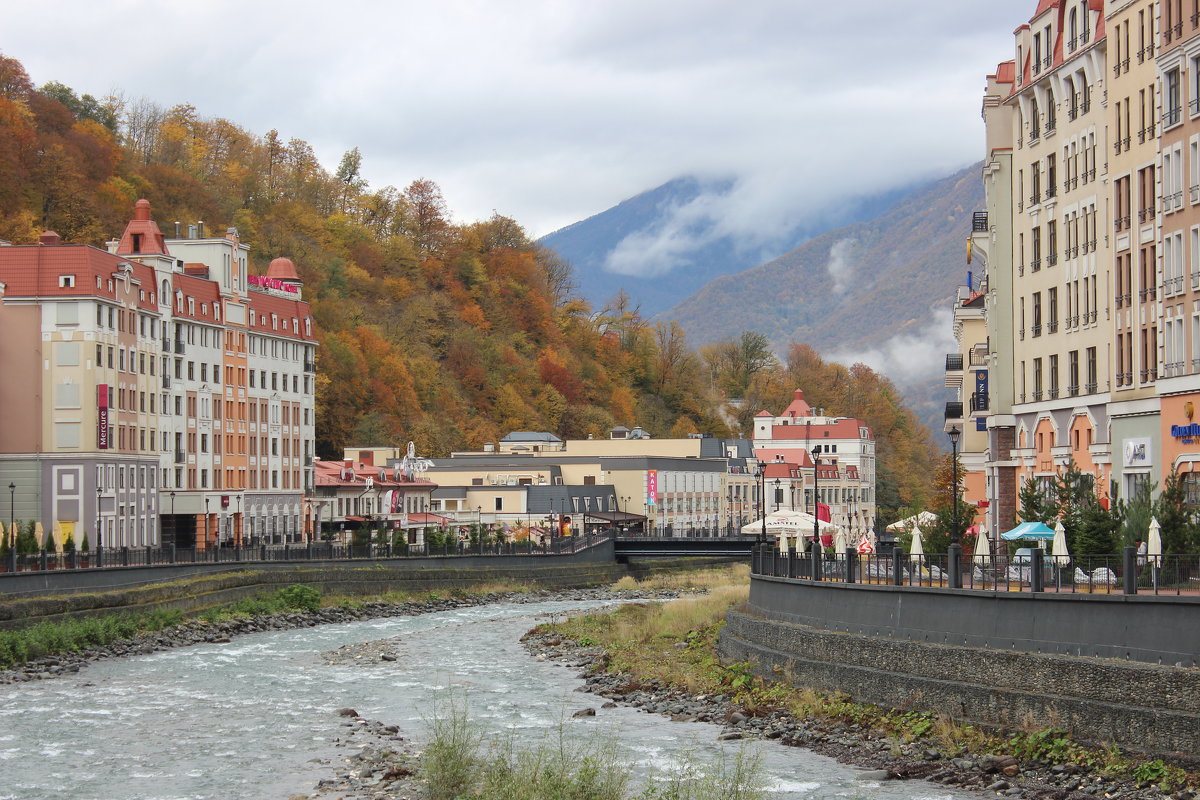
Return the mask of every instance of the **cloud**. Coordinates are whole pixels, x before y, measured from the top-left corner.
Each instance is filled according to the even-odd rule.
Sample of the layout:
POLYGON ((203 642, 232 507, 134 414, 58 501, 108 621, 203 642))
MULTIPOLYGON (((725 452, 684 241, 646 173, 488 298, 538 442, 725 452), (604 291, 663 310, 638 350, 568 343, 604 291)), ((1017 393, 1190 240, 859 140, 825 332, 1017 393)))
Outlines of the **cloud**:
POLYGON ((843 294, 849 287, 853 274, 853 265, 850 260, 851 252, 858 242, 854 238, 841 239, 830 247, 830 258, 827 266, 827 270, 833 282, 833 291, 837 294, 843 294))
POLYGON ((478 219, 500 210, 540 236, 681 175, 734 176, 734 189, 678 208, 678 219, 646 244, 670 263, 691 243, 729 232, 751 243, 767 240, 835 198, 856 196, 949 172, 981 157, 984 137, 979 114, 983 76, 1014 51, 1010 32, 1033 12, 1033 0, 998 2, 860 0, 856 3, 818 4, 771 0, 734 7, 723 0, 480 3, 470 0, 323 3, 315 0, 210 1, 201 13, 188 5, 131 3, 127 0, 63 0, 49 16, 34 2, 6 8, 6 26, 22 34, 6 44, 4 54, 22 60, 37 84, 56 79, 99 97, 114 89, 163 104, 192 103, 203 115, 225 117, 259 134, 276 127, 283 136, 307 139, 330 169, 352 146, 361 148, 364 174, 373 186, 404 185, 423 175, 439 182, 458 219, 478 219), (111 58, 112 39, 95 31, 120 29, 122 41, 138 42, 136 58, 111 58))
POLYGON ((944 354, 956 351, 958 346, 953 334, 952 313, 949 308, 934 306, 926 317, 919 332, 894 336, 876 347, 863 350, 850 350, 834 351, 827 354, 827 359, 846 364, 862 363, 889 378, 902 390, 919 387, 923 389, 943 374, 944 354))

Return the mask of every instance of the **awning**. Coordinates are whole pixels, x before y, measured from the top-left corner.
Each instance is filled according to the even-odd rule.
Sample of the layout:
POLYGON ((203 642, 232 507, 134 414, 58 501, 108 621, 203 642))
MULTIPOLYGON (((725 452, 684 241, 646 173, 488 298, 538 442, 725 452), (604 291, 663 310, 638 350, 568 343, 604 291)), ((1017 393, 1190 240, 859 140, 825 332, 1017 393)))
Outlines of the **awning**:
POLYGON ((617 524, 644 521, 646 517, 642 515, 619 511, 611 512, 600 512, 586 512, 584 517, 588 518, 597 519, 617 524))
POLYGON ((1011 530, 1000 534, 1002 539, 1009 541, 1025 539, 1036 540, 1053 540, 1055 531, 1041 522, 1023 522, 1011 530))
POLYGON ((434 525, 444 526, 455 522, 452 518, 430 513, 411 513, 407 515, 407 521, 409 525, 425 526, 434 525))

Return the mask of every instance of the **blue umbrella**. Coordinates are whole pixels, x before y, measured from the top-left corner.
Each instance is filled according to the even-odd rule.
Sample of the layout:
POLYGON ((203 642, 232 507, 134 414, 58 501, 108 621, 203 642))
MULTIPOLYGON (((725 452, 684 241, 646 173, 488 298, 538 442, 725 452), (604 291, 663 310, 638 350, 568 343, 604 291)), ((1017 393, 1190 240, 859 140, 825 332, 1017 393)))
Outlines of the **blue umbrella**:
POLYGON ((1055 531, 1041 522, 1023 522, 1011 530, 1000 534, 1001 538, 1008 541, 1021 540, 1053 540, 1055 531))

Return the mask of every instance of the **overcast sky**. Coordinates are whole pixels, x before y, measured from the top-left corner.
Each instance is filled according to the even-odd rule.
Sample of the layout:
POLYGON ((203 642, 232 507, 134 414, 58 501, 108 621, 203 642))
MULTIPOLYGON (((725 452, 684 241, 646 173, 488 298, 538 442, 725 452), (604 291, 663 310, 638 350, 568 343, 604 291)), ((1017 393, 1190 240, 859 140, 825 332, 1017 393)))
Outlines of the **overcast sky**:
POLYGON ((97 96, 114 91, 168 105, 191 103, 205 116, 227 118, 259 135, 271 129, 310 142, 331 170, 349 147, 362 149, 364 175, 375 187, 427 177, 439 182, 457 219, 467 221, 499 212, 514 218, 540 236, 682 174, 733 178, 738 188, 720 212, 732 229, 771 229, 840 195, 874 192, 921 178, 940 176, 983 157, 980 97, 986 73, 1012 54, 1012 30, 1034 12, 1036 0, 842 0, 838 2, 727 0, 476 0, 310 2, 90 0, 43 4, 20 0, 6 4, 1 52, 21 60, 37 85, 54 79, 97 96))

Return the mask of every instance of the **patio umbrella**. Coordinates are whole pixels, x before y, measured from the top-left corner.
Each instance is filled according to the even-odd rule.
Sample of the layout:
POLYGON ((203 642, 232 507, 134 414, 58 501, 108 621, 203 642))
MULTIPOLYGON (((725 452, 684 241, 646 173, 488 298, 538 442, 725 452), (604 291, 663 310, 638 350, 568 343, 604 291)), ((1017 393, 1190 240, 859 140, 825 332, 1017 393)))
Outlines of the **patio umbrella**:
POLYGON ((922 540, 922 535, 919 526, 914 525, 912 531, 912 540, 909 553, 910 561, 914 563, 919 563, 924 555, 922 540))
POLYGON ((1162 554, 1161 526, 1156 517, 1152 517, 1149 527, 1149 531, 1146 554, 1149 558, 1149 562, 1152 566, 1157 567, 1161 566, 1162 554))
POLYGON ((986 530, 979 526, 974 552, 974 559, 978 562, 986 563, 990 558, 992 554, 991 543, 986 530))
POLYGON ((1061 520, 1057 520, 1055 525, 1051 551, 1051 558, 1060 566, 1066 565, 1069 560, 1069 554, 1067 546, 1065 530, 1061 520))
POLYGON ((1012 541, 1021 539, 1032 540, 1052 540, 1054 536, 1054 531, 1043 523, 1039 522, 1023 522, 1011 530, 1001 533, 1001 538, 1007 541, 1012 541))
POLYGON ((837 527, 834 533, 833 546, 836 554, 844 554, 849 546, 848 538, 846 533, 841 527, 837 527))

